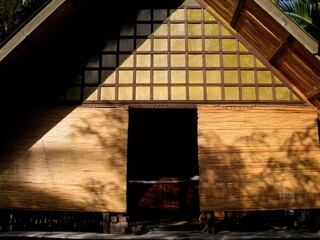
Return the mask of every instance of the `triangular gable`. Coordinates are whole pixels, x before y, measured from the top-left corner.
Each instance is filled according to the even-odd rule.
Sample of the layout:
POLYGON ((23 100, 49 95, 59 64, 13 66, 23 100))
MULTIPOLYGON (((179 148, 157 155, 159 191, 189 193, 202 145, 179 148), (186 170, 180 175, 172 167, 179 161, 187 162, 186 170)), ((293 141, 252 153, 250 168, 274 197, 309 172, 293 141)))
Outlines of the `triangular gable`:
POLYGON ((301 101, 287 86, 282 83, 276 75, 242 44, 232 31, 221 21, 204 8, 194 1, 188 1, 176 9, 140 9, 136 19, 123 25, 118 36, 107 40, 103 50, 98 54, 90 58, 84 69, 75 79, 64 100, 69 101, 82 101, 86 103, 130 103, 134 102, 143 103, 176 103, 187 102, 200 104, 205 103, 255 103, 301 103, 301 101))
POLYGON ((254 0, 250 1, 240 0, 205 0, 212 10, 214 11, 231 26, 236 30, 237 34, 246 44, 251 49, 259 56, 264 63, 272 68, 282 80, 289 84, 307 101, 319 109, 320 105, 320 66, 318 58, 314 55, 315 51, 315 44, 307 34, 304 34, 297 30, 288 18, 285 18, 285 14, 278 10, 267 1, 254 0))

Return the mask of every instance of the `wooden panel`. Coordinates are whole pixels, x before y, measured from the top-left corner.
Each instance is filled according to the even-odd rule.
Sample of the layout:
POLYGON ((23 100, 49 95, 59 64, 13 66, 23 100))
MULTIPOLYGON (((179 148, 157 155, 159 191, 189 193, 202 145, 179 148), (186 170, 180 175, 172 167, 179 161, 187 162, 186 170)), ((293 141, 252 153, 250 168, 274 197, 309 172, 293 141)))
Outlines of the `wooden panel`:
POLYGON ((10 151, 1 150, 0 174, 0 187, 1 191, 0 208, 34 209, 41 210, 67 210, 113 212, 126 212, 126 163, 128 119, 127 109, 103 108, 87 108, 65 109, 55 108, 31 114, 23 121, 21 126, 17 126, 18 132, 12 137, 14 141, 8 142, 3 146, 10 151))
POLYGON ((220 210, 263 210, 301 208, 320 208, 320 153, 316 112, 312 109, 301 108, 249 107, 207 107, 198 108, 198 131, 200 186, 200 207, 201 211, 220 210))

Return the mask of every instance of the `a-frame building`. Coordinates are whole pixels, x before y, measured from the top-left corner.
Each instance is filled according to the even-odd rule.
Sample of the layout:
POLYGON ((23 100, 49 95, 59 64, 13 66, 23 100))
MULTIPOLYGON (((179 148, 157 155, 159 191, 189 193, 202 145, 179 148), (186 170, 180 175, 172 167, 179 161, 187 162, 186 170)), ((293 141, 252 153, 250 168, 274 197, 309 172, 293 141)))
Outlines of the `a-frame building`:
POLYGON ((319 61, 312 51, 316 48, 316 42, 289 21, 290 31, 280 25, 287 18, 279 11, 277 16, 268 13, 260 1, 188 1, 142 1, 129 8, 123 8, 122 4, 105 1, 52 1, 40 13, 0 50, 2 55, 0 69, 2 84, 3 117, 0 158, 0 209, 15 209, 53 211, 102 212, 131 215, 154 213, 197 214, 219 210, 247 211, 255 210, 304 209, 319 209, 320 155, 317 121, 320 70, 319 61), (114 16, 109 13, 116 10, 119 14, 114 16), (190 179, 199 175, 199 181, 190 179))

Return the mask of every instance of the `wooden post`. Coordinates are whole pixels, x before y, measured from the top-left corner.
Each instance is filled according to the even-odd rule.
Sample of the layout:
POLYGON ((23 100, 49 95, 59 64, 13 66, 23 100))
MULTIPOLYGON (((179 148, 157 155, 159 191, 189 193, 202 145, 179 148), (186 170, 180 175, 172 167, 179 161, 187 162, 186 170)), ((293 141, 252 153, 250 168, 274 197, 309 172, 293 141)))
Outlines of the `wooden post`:
POLYGON ((110 213, 104 212, 102 213, 103 229, 103 233, 110 233, 110 213))
POLYGON ((214 234, 214 211, 209 211, 211 212, 207 212, 207 229, 208 233, 212 234, 213 232, 214 234))

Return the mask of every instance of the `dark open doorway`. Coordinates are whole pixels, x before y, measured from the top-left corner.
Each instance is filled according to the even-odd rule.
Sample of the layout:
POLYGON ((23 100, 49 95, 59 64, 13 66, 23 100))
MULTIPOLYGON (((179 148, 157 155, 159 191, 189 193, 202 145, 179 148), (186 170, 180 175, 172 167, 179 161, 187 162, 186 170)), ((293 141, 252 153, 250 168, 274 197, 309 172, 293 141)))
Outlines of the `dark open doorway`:
POLYGON ((154 220, 161 219, 186 219, 198 216, 199 211, 198 186, 198 181, 190 179, 199 174, 198 163, 197 128, 197 109, 129 109, 128 163, 127 177, 128 181, 128 212, 131 219, 139 219, 139 220, 151 218, 154 220))

